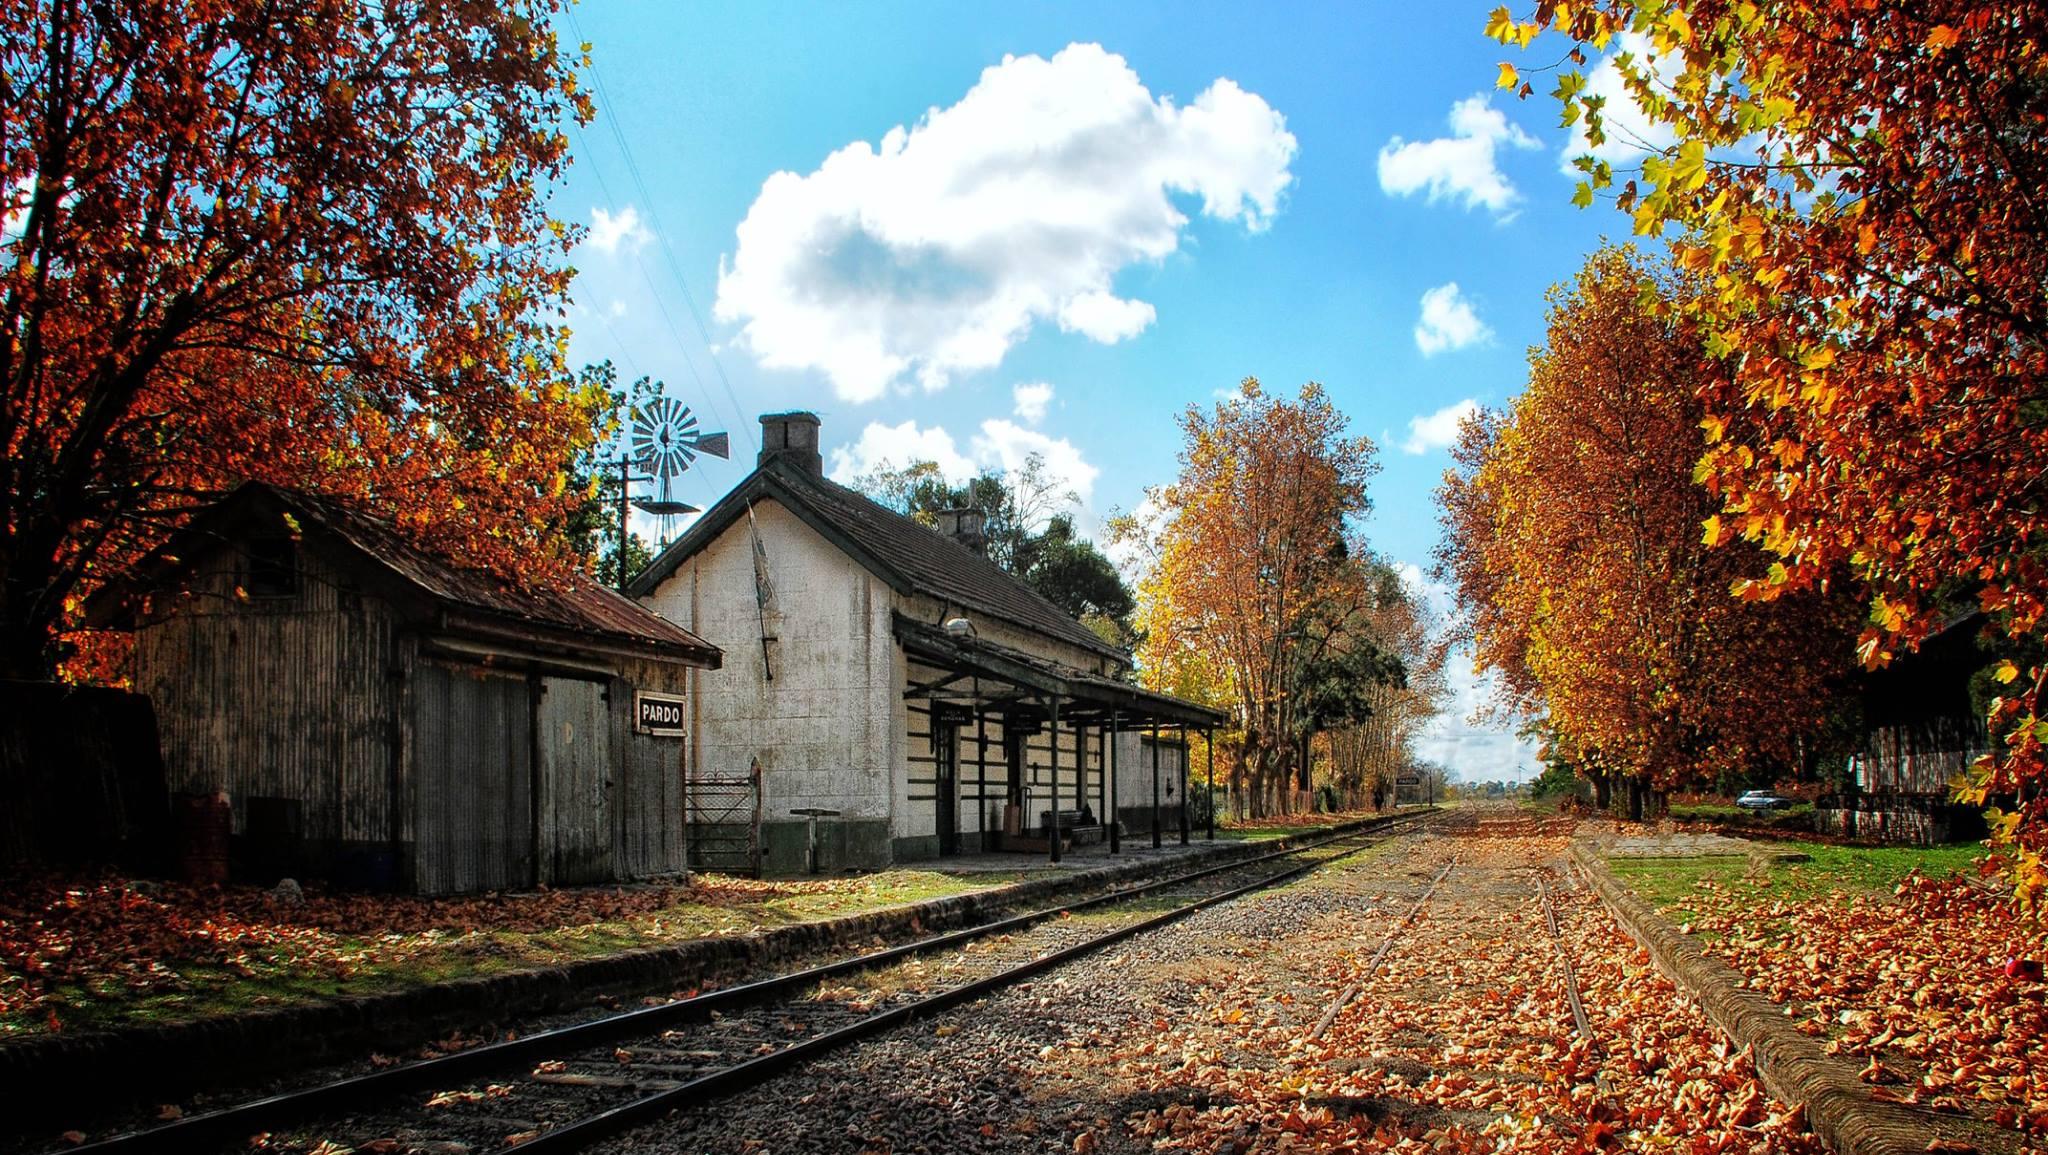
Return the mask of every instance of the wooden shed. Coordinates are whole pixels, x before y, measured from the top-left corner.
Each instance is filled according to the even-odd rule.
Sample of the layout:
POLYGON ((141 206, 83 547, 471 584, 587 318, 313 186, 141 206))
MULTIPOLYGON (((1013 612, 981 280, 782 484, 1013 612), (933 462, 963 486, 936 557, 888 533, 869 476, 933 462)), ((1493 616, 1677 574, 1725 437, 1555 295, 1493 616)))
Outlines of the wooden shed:
POLYGON ((106 589, 90 608, 95 622, 134 631, 134 685, 155 702, 169 787, 185 795, 225 792, 232 806, 237 859, 253 877, 310 874, 350 884, 447 894, 680 873, 687 866, 683 799, 687 671, 719 665, 718 649, 581 574, 547 586, 465 568, 416 546, 378 518, 331 500, 251 483, 200 514, 125 582, 106 589))

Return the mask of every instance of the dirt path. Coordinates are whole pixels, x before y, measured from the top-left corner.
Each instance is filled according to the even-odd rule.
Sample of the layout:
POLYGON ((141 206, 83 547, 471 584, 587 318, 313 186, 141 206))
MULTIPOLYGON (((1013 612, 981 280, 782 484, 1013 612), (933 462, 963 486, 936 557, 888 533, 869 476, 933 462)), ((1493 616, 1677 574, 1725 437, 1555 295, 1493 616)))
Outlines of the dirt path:
POLYGON ((618 1149, 674 1151, 1072 1151, 1504 1150, 1817 1151, 1795 1117, 1765 1097, 1746 1064, 1650 965, 1565 864, 1566 839, 1507 813, 1478 811, 1440 823, 1434 833, 1400 840, 1298 884, 1203 913, 1163 932, 972 1006, 954 1019, 908 1028, 772 1086, 634 1135, 618 1149), (1582 991, 1588 1039, 1578 1031, 1564 982, 1566 956, 1582 991), (1561 938, 1552 939, 1541 894, 1552 890, 1561 938))

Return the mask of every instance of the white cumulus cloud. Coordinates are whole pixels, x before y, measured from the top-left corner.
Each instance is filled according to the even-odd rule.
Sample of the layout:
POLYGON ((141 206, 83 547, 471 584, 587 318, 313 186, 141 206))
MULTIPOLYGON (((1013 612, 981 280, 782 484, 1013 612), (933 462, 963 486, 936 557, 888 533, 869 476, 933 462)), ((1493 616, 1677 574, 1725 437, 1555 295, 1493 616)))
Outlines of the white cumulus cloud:
POLYGON ((832 450, 830 477, 848 485, 862 476, 883 468, 903 468, 917 462, 928 461, 936 464, 947 481, 956 484, 966 481, 978 472, 975 462, 962 453, 951 434, 941 426, 922 427, 913 419, 893 426, 871 421, 853 444, 832 450))
POLYGON ((1491 338, 1492 332, 1479 318, 1470 301, 1464 297, 1455 281, 1427 290, 1421 297, 1419 318, 1413 330, 1416 346, 1426 357, 1484 342, 1491 338))
POLYGON ((994 418, 983 421, 964 448, 944 426, 921 426, 913 419, 894 425, 871 421, 854 443, 834 449, 830 455, 830 477, 847 485, 881 468, 902 468, 919 461, 933 461, 947 481, 957 485, 986 470, 1019 471, 1036 455, 1042 463, 1043 476, 1055 493, 1074 495, 1077 513, 1087 512, 1100 471, 1071 440, 1024 427, 1006 419, 994 418))
POLYGON ((1015 416, 1028 423, 1035 424, 1043 419, 1056 392, 1051 383, 1019 383, 1013 387, 1013 411, 1015 416))
POLYGON ((1540 768, 1537 763, 1538 742, 1519 737, 1510 723, 1494 718, 1495 687, 1493 675, 1476 672, 1468 654, 1462 647, 1450 654, 1445 670, 1450 697, 1442 710, 1423 726, 1414 743, 1418 759, 1446 767, 1455 781, 1475 782, 1530 779, 1540 768))
POLYGON ((1572 161, 1588 153, 1617 166, 1634 166, 1646 156, 1671 148, 1677 141, 1671 128, 1651 120, 1624 84, 1614 58, 1624 53, 1631 55, 1638 67, 1648 67, 1652 76, 1661 79, 1663 73, 1652 56, 1652 47, 1648 36, 1628 31, 1616 38, 1610 51, 1587 76, 1586 93, 1606 98, 1602 112, 1604 141, 1596 148, 1589 144, 1583 119, 1572 127, 1568 140, 1559 155, 1560 170, 1575 178, 1584 178, 1572 161))
POLYGON ((1091 504, 1094 486, 1100 472, 1071 441, 1026 428, 1004 419, 991 419, 983 422, 973 442, 977 457, 1007 472, 1019 471, 1034 454, 1042 460, 1045 477, 1057 492, 1072 492, 1079 506, 1086 508, 1091 504))
POLYGON ((1426 415, 1410 419, 1408 436, 1400 446, 1404 453, 1419 455, 1437 449, 1445 448, 1455 443, 1459 426, 1479 409, 1475 400, 1465 399, 1426 415))
POLYGON ((770 368, 821 370, 844 400, 871 400, 908 378, 935 390, 959 373, 991 368, 1043 320, 1104 344, 1131 338, 1156 320, 1152 304, 1115 295, 1114 276, 1131 265, 1162 260, 1178 250, 1188 219, 1175 197, 1198 200, 1202 214, 1262 231, 1279 211, 1297 146, 1280 113, 1230 80, 1218 79, 1185 106, 1150 92, 1123 58, 1092 44, 1075 44, 1051 57, 1004 57, 957 103, 887 132, 877 144, 857 140, 832 153, 811 173, 779 172, 768 178, 737 231, 737 249, 721 265, 715 315, 740 327, 737 342, 770 368))
POLYGON ((592 209, 592 220, 584 242, 591 247, 607 254, 617 253, 622 247, 628 253, 635 251, 653 237, 643 224, 634 205, 627 205, 615 215, 600 206, 592 209))
POLYGON ((1410 142, 1395 135, 1378 154, 1378 177, 1383 192, 1396 197, 1424 193, 1429 201, 1454 200, 1468 208, 1483 207, 1504 219, 1520 196, 1499 167, 1498 154, 1504 148, 1539 149, 1539 141, 1510 122, 1502 112, 1491 107, 1487 95, 1476 95, 1455 103, 1448 118, 1451 136, 1410 142))

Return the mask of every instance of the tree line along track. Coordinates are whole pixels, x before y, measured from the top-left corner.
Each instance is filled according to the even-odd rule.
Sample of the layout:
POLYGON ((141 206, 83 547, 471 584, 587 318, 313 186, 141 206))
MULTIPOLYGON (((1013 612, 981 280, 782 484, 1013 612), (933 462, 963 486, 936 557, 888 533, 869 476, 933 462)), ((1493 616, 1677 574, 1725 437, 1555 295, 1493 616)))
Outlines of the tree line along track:
MULTIPOLYGON (((524 1152, 575 1150, 642 1122, 763 1083, 826 1052, 906 1022, 944 1010, 1218 903, 1282 883, 1404 834, 1429 815, 1420 816, 1170 877, 785 974, 402 1066, 288 1091, 67 1150, 100 1153, 190 1152, 243 1147, 256 1134, 323 1128, 354 1145, 406 1134, 391 1150, 492 1150, 517 1140, 524 1152)), ((290 1149, 297 1134, 272 1135, 271 1149, 290 1149)))

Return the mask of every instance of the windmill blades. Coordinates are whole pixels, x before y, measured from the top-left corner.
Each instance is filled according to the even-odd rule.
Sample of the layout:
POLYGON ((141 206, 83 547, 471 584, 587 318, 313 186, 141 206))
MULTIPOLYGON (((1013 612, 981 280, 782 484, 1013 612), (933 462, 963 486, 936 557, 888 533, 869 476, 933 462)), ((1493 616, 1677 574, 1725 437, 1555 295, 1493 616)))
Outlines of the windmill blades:
POLYGON ((698 419, 688 406, 670 397, 660 396, 633 411, 628 451, 632 459, 665 485, 669 479, 687 471, 701 452, 723 458, 728 455, 728 436, 724 433, 700 432, 698 419))

